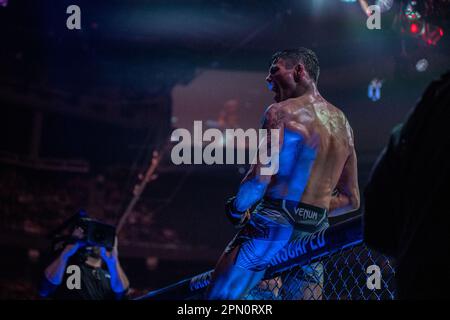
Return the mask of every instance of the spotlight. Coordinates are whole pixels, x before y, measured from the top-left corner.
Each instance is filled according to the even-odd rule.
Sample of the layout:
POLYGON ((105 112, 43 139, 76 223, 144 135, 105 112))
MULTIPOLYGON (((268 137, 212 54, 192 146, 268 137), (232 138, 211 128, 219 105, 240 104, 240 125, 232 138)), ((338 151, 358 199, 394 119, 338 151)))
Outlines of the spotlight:
POLYGON ((370 83, 368 87, 368 98, 375 102, 376 101, 380 100, 381 96, 381 94, 382 80, 378 80, 377 78, 374 78, 370 83))
POLYGON ((444 33, 442 28, 438 26, 434 25, 430 23, 426 20, 426 15, 422 14, 419 10, 419 6, 417 1, 409 1, 403 8, 399 18, 401 25, 401 32, 409 34, 420 39, 429 45, 435 45, 442 37, 444 33))
POLYGON ((416 23, 412 23, 410 26, 410 30, 412 34, 413 33, 415 34, 419 32, 419 28, 417 24, 416 23))
POLYGON ((419 72, 423 72, 427 70, 428 66, 428 61, 424 58, 419 60, 418 60, 416 64, 416 70, 419 72))
POLYGON ((413 21, 415 21, 421 19, 422 15, 418 12, 417 7, 417 1, 410 1, 407 5, 405 9, 405 14, 408 20, 413 21))
POLYGON ((0 0, 0 6, 2 7, 6 7, 8 4, 8 0, 0 0))
POLYGON ((444 33, 442 28, 430 24, 426 24, 424 28, 424 31, 422 35, 422 39, 425 41, 430 45, 436 45, 437 42, 442 38, 444 33))

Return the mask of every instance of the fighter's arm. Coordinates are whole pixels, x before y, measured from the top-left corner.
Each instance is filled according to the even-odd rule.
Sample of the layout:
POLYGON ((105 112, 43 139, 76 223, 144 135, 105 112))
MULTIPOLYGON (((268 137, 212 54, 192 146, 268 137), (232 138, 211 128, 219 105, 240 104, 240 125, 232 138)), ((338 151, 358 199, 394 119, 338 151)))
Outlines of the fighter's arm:
POLYGON ((262 128, 267 130, 267 139, 260 141, 259 147, 255 156, 257 157, 244 178, 241 183, 239 189, 235 202, 236 209, 239 211, 245 211, 261 200, 273 176, 278 169, 278 156, 282 147, 284 126, 283 119, 283 114, 278 105, 271 105, 266 111, 264 116, 262 128), (271 160, 269 164, 263 164, 259 156, 259 152, 267 145, 267 151, 266 155, 270 155, 271 160), (273 129, 278 130, 278 134, 271 134, 273 129), (271 148, 273 144, 275 147, 271 148))
POLYGON ((360 206, 360 198, 357 174, 357 159, 355 151, 353 147, 351 152, 345 164, 339 180, 336 187, 336 195, 332 197, 330 204, 330 211, 329 216, 336 216, 357 210, 360 206))

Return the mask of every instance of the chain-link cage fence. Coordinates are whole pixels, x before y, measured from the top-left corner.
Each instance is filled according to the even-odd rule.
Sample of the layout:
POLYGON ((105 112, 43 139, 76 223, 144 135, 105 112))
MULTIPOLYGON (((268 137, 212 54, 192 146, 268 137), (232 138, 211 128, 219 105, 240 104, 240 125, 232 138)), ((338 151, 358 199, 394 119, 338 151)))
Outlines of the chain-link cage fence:
MULTIPOLYGON (((395 298, 394 271, 393 263, 389 258, 366 247, 362 242, 361 225, 361 217, 356 217, 321 231, 307 239, 294 240, 273 259, 262 281, 243 299, 248 300, 391 300, 395 298)), ((211 280, 212 270, 189 279, 184 280, 165 288, 149 293, 139 299, 203 299, 205 290, 211 280)))
POLYGON ((255 287, 245 299, 268 300, 389 300, 395 298, 394 277, 394 268, 388 258, 369 249, 363 243, 349 248, 342 249, 332 254, 327 254, 313 261, 309 260, 305 265, 295 265, 288 269, 262 281, 259 285, 255 287), (369 287, 367 283, 368 276, 367 269, 370 265, 378 266, 380 271, 380 287, 369 287))

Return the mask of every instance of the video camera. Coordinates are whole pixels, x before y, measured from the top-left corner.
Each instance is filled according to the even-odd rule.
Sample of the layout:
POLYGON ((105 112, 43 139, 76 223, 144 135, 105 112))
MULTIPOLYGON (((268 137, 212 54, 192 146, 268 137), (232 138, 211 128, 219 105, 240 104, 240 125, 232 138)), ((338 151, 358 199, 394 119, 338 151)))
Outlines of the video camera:
POLYGON ((88 217, 86 211, 81 210, 66 221, 56 230, 51 234, 52 236, 55 250, 61 245, 65 245, 69 243, 82 242, 88 247, 93 246, 104 247, 108 250, 113 249, 116 234, 116 230, 115 226, 103 223, 88 217), (83 239, 74 238, 71 234, 76 228, 82 228, 84 235, 83 239), (66 235, 62 234, 66 231, 66 235))

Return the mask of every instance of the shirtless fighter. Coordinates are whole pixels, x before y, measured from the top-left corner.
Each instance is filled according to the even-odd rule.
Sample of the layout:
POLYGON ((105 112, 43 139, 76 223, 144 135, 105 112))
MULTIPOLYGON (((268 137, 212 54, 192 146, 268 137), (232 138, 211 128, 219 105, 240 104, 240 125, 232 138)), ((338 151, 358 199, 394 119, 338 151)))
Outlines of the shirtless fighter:
MULTIPOLYGON (((240 230, 225 250, 217 264, 207 294, 208 299, 239 299, 244 297, 254 286, 260 282, 271 259, 288 243, 294 230, 310 234, 328 226, 328 217, 358 210, 360 201, 357 177, 357 161, 353 141, 352 129, 343 113, 324 99, 317 90, 317 83, 319 72, 318 60, 314 52, 305 48, 286 50, 274 54, 266 81, 275 93, 275 102, 266 110, 263 123, 264 129, 279 129, 279 171, 273 175, 261 175, 262 164, 258 162, 252 166, 242 182, 237 195, 228 200, 226 206, 227 215, 240 230)), ((269 147, 271 137, 267 136, 269 147)))

